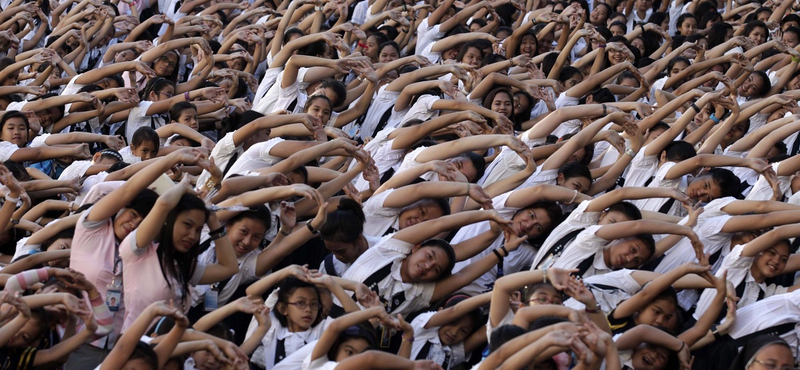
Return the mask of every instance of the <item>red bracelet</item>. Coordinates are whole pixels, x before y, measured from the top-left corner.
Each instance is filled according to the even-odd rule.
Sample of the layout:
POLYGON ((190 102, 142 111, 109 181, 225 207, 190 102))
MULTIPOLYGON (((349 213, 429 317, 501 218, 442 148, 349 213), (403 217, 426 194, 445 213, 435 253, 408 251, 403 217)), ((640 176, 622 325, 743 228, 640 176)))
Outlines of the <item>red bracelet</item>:
POLYGON ((585 312, 590 314, 594 314, 598 313, 598 309, 597 308, 593 309, 585 308, 585 312))
POLYGON ((368 50, 369 46, 359 41, 358 43, 357 41, 357 44, 358 46, 364 48, 362 49, 368 50))

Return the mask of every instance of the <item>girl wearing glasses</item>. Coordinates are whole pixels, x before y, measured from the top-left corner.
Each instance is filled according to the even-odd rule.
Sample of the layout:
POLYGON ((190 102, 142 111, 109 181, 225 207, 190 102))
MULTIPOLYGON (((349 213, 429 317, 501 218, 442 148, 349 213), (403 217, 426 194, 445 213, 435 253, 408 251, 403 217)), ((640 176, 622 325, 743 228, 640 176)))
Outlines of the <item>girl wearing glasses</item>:
MULTIPOLYGON (((322 295, 315 283, 322 285, 341 301, 346 312, 358 311, 359 307, 342 288, 328 276, 321 276, 317 273, 311 274, 307 268, 296 265, 292 265, 266 276, 246 289, 247 297, 259 297, 277 284, 277 287, 266 300, 266 305, 270 307, 269 318, 271 324, 259 347, 255 351, 251 357, 251 364, 257 369, 271 369, 289 355, 299 350, 310 342, 318 340, 333 320, 327 316, 331 302, 329 295, 322 295)), ((246 341, 257 332, 252 322, 246 337, 246 341)), ((348 285, 348 289, 355 288, 348 285)))

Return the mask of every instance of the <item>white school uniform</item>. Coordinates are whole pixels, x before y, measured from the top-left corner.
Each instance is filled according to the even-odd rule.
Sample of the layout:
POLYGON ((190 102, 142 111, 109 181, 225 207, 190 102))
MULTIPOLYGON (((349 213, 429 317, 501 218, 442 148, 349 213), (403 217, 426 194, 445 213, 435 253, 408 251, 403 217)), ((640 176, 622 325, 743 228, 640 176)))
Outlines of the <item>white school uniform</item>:
MULTIPOLYGON (((588 200, 580 203, 576 209, 571 212, 569 216, 552 231, 540 248, 531 265, 531 270, 537 269, 540 265, 544 268, 551 266, 554 260, 545 261, 551 247, 567 235, 577 230, 584 229, 596 224, 599 220, 601 212, 587 212, 586 210, 592 200, 588 200)), ((569 245, 568 243, 565 248, 569 245)))
MULTIPOLYGON (((333 320, 329 318, 325 319, 315 326, 304 332, 291 332, 279 322, 272 311, 269 314, 272 325, 251 357, 251 362, 264 368, 270 370, 275 366, 276 362, 281 361, 286 357, 276 357, 277 348, 279 341, 283 341, 284 349, 284 356, 286 356, 299 350, 309 342, 314 340, 318 340, 322 333, 333 320)), ((247 331, 246 340, 254 333, 258 325, 253 317, 247 331)))
MULTIPOLYGON (((727 280, 732 283, 735 287, 739 287, 742 283, 746 284, 742 295, 737 303, 737 308, 742 308, 752 304, 759 300, 759 294, 765 298, 788 292, 788 288, 775 284, 757 283, 751 274, 750 269, 756 257, 744 257, 741 255, 746 245, 736 245, 725 258, 720 269, 717 271, 716 276, 721 277, 724 272, 727 271, 727 280)), ((709 307, 716 293, 716 289, 705 289, 701 295, 697 304, 697 308, 694 314, 694 318, 699 318, 709 307)))
MULTIPOLYGON (((527 269, 536 254, 536 249, 528 244, 523 244, 504 258, 502 266, 504 276, 527 269)), ((491 291, 496 280, 500 277, 498 265, 495 265, 488 271, 458 291, 473 296, 486 292, 491 291)), ((490 230, 491 226, 490 220, 464 226, 458 231, 451 241, 453 245, 475 237, 490 230)), ((485 249, 473 257, 456 263, 452 272, 456 273, 480 260, 502 246, 504 242, 504 236, 499 236, 485 249)), ((492 198, 493 206, 504 219, 511 219, 521 207, 511 207, 505 204, 514 191, 492 198)))
POLYGON ((800 323, 800 290, 786 294, 782 294, 770 297, 747 306, 737 311, 737 317, 728 335, 735 340, 757 332, 769 333, 779 336, 788 343, 795 357, 798 357, 797 349, 800 344, 798 327, 796 323, 800 323), (795 323, 794 327, 782 327, 782 325, 790 326, 795 323))
POLYGON ((431 360, 440 365, 445 369, 451 368, 468 360, 462 342, 451 346, 446 346, 441 343, 439 336, 439 331, 440 327, 425 328, 425 326, 436 313, 436 311, 423 313, 416 317, 410 324, 414 330, 414 341, 412 345, 411 359, 418 360, 431 360), (425 347, 429 347, 427 354, 422 353, 425 347))
POLYGON ((380 237, 384 236, 388 232, 393 229, 395 231, 400 230, 399 221, 399 216, 402 208, 393 208, 384 206, 384 201, 397 189, 390 189, 369 198, 363 205, 363 209, 366 219, 363 230, 365 235, 380 237))
MULTIPOLYGON (((332 259, 332 261, 335 271, 332 273, 328 272, 324 261, 321 263, 318 271, 323 274, 333 275, 338 276, 342 276, 350 267, 353 263, 344 263, 334 256, 332 259)), ((383 238, 364 235, 364 237, 367 242, 369 248, 371 248, 378 244, 383 238)))
POLYGON ((138 106, 131 109, 128 117, 125 135, 128 142, 132 141, 135 131, 140 127, 145 126, 149 126, 155 129, 162 127, 166 124, 166 120, 162 117, 158 115, 147 115, 147 111, 154 102, 148 101, 141 101, 138 106))
MULTIPOLYGON (((377 291, 380 298, 390 304, 391 315, 400 314, 407 315, 425 308, 430 305, 436 283, 407 283, 402 281, 400 270, 402 262, 410 253, 414 245, 395 238, 386 238, 377 245, 369 249, 358 258, 341 278, 364 283, 372 274, 391 263, 391 272, 383 279, 370 288, 377 291), (403 292, 405 296, 405 300, 401 302, 396 298, 403 292)), ((339 304, 334 296, 334 303, 339 304)))
MULTIPOLYGON (((598 306, 603 312, 608 313, 612 311, 622 302, 630 298, 643 288, 631 275, 636 270, 622 269, 621 270, 613 271, 606 274, 590 276, 582 280, 594 296, 598 306)), ((564 302, 564 306, 579 310, 585 309, 585 305, 572 298, 564 302)))
POLYGON ((584 274, 584 278, 595 275, 605 274, 612 271, 610 267, 605 264, 603 252, 611 241, 599 237, 595 234, 602 226, 595 225, 588 228, 579 234, 574 241, 555 262, 551 267, 565 269, 575 269, 584 261, 589 258, 593 258, 592 264, 584 274))
POLYGON ((267 141, 254 144, 239 157, 224 177, 227 178, 234 174, 243 175, 248 171, 249 171, 272 166, 284 159, 282 158, 270 155, 270 150, 276 145, 284 141, 284 139, 278 138, 274 138, 267 141))
MULTIPOLYGON (((210 158, 214 159, 216 165, 223 170, 227 168, 231 160, 235 161, 234 156, 237 158, 242 156, 244 152, 242 148, 242 144, 238 145, 235 145, 234 138, 235 131, 226 134, 223 138, 219 140, 211 151, 210 158)), ((199 184, 205 184, 212 175, 207 170, 203 170, 196 183, 199 184)))
POLYGON ((318 340, 314 340, 309 342, 298 350, 293 352, 289 354, 279 363, 274 365, 273 370, 295 370, 304 366, 304 363, 311 355, 315 346, 318 342, 318 340))
MULTIPOLYGON (((395 139, 389 139, 388 137, 396 128, 386 128, 378 133, 375 138, 364 145, 364 150, 369 152, 374 161, 380 175, 382 176, 391 169, 396 168, 402 163, 404 151, 403 149, 393 149, 392 146, 395 139)), ((364 176, 358 176, 352 181, 358 191, 363 191, 369 188, 369 182, 362 177, 364 176)), ((350 167, 351 168, 356 166, 358 162, 352 161, 350 167)))
MULTIPOLYGON (((490 184, 504 179, 513 175, 526 168, 526 164, 522 158, 515 152, 507 147, 503 147, 500 153, 496 159, 490 163, 485 172, 484 176, 478 182, 479 185, 490 184)), ((546 138, 528 139, 527 135, 525 132, 522 136, 522 141, 531 148, 545 143, 546 138)))
MULTIPOLYGON (((688 186, 688 181, 685 175, 674 179, 664 179, 669 170, 677 164, 676 162, 666 162, 657 171, 653 180, 648 186, 651 188, 676 188, 684 192, 688 186)), ((632 201, 641 211, 645 211, 658 212, 663 205, 668 202, 668 198, 650 198, 632 201)), ((667 214, 681 217, 686 216, 686 212, 683 208, 680 202, 674 201, 667 214)))

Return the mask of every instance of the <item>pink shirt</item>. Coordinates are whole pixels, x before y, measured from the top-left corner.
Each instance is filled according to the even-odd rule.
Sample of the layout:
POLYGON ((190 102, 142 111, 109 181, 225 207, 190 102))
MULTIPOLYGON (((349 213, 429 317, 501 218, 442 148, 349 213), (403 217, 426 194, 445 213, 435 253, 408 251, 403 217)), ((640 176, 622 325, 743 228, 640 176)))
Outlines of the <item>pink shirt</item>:
MULTIPOLYGON (((181 291, 178 282, 173 279, 172 284, 174 289, 170 289, 162 271, 157 254, 158 243, 152 242, 144 248, 138 248, 135 244, 137 229, 130 233, 120 244, 120 256, 123 261, 123 277, 125 281, 123 297, 126 309, 125 319, 122 327, 123 333, 152 302, 174 300, 176 305, 182 304, 186 312, 191 306, 191 302, 183 302, 183 298, 188 295, 181 291)), ((197 285, 205 270, 205 265, 198 263, 189 285, 197 285)))
MULTIPOLYGON (((116 253, 117 244, 114 232, 112 219, 97 221, 87 221, 86 218, 94 208, 90 208, 82 214, 76 225, 72 244, 70 260, 70 267, 86 276, 87 280, 93 283, 105 301, 108 289, 114 278, 119 282, 122 277, 122 260, 117 260, 116 253)), ((108 348, 112 347, 122 328, 122 321, 125 314, 125 304, 120 304, 119 311, 114 313, 114 332, 107 338, 112 342, 108 342, 108 348)), ((99 347, 106 347, 105 338, 93 343, 99 347)))

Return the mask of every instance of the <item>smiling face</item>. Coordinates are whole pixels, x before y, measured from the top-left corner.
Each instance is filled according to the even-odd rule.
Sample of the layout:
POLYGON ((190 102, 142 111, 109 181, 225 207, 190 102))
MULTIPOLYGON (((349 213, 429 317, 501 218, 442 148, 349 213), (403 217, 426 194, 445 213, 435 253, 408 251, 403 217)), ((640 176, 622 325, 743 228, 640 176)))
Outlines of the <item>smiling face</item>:
POLYGON ((525 236, 525 235, 529 236, 529 240, 538 238, 549 230, 554 223, 544 208, 530 208, 521 210, 512 217, 512 223, 511 227, 516 233, 518 237, 525 236))
POLYGON ((402 261, 402 268, 405 282, 411 283, 434 282, 442 275, 449 264, 448 256, 441 248, 429 246, 421 247, 416 245, 410 255, 402 261))
POLYGON ((749 38, 756 44, 754 45, 759 45, 763 44, 766 40, 767 34, 768 34, 766 30, 762 27, 754 27, 751 31, 747 36, 749 38))
POLYGON ((661 370, 665 368, 668 362, 669 356, 669 351, 665 348, 652 346, 646 343, 644 343, 635 349, 632 358, 632 365, 635 370, 661 370))
POLYGON ((263 222, 252 218, 243 218, 228 227, 228 237, 238 258, 256 249, 261 243, 267 230, 263 222))
POLYGON ((327 124, 330 119, 331 115, 331 107, 328 100, 327 102, 325 99, 319 98, 314 98, 312 97, 307 109, 306 113, 310 114, 316 118, 320 119, 323 124, 327 124))
POLYGON ((480 49, 473 47, 469 47, 462 58, 461 62, 468 64, 476 68, 480 67, 482 57, 480 49))
POLYGON ((387 45, 380 50, 379 57, 379 63, 387 63, 399 59, 399 51, 392 45, 387 45))
POLYGON ((623 268, 634 269, 639 267, 651 257, 651 253, 644 242, 638 238, 627 238, 621 240, 610 248, 603 250, 606 266, 616 270, 623 268))
POLYGON ((592 25, 599 26, 603 26, 608 16, 608 8, 604 6, 596 6, 590 14, 590 21, 592 25))
POLYGON ((511 97, 505 92, 500 92, 496 93, 491 103, 491 110, 498 113, 510 118, 513 112, 513 102, 511 97))
POLYGON ((178 252, 182 253, 186 253, 198 243, 202 229, 206 221, 206 216, 204 210, 195 209, 184 211, 179 213, 176 218, 173 227, 173 245, 178 252))
POLYGON ((697 20, 691 17, 687 17, 679 26, 679 31, 681 35, 687 36, 692 34, 696 32, 697 28, 697 20))
POLYGON ((759 254, 755 259, 751 267, 751 273, 757 281, 766 278, 771 278, 776 276, 782 274, 788 261, 789 255, 789 246, 784 242, 780 242, 767 250, 759 254))
POLYGON ((439 328, 438 333, 440 341, 443 346, 450 346, 459 344, 464 342, 474 330, 475 323, 469 315, 465 315, 454 321, 439 328))
POLYGON ((10 142, 20 147, 24 147, 27 142, 28 132, 27 126, 21 117, 8 118, 2 128, 2 141, 10 142))
POLYGON ((739 88, 738 91, 740 96, 748 98, 756 96, 763 86, 765 82, 758 76, 760 75, 751 74, 739 88))

